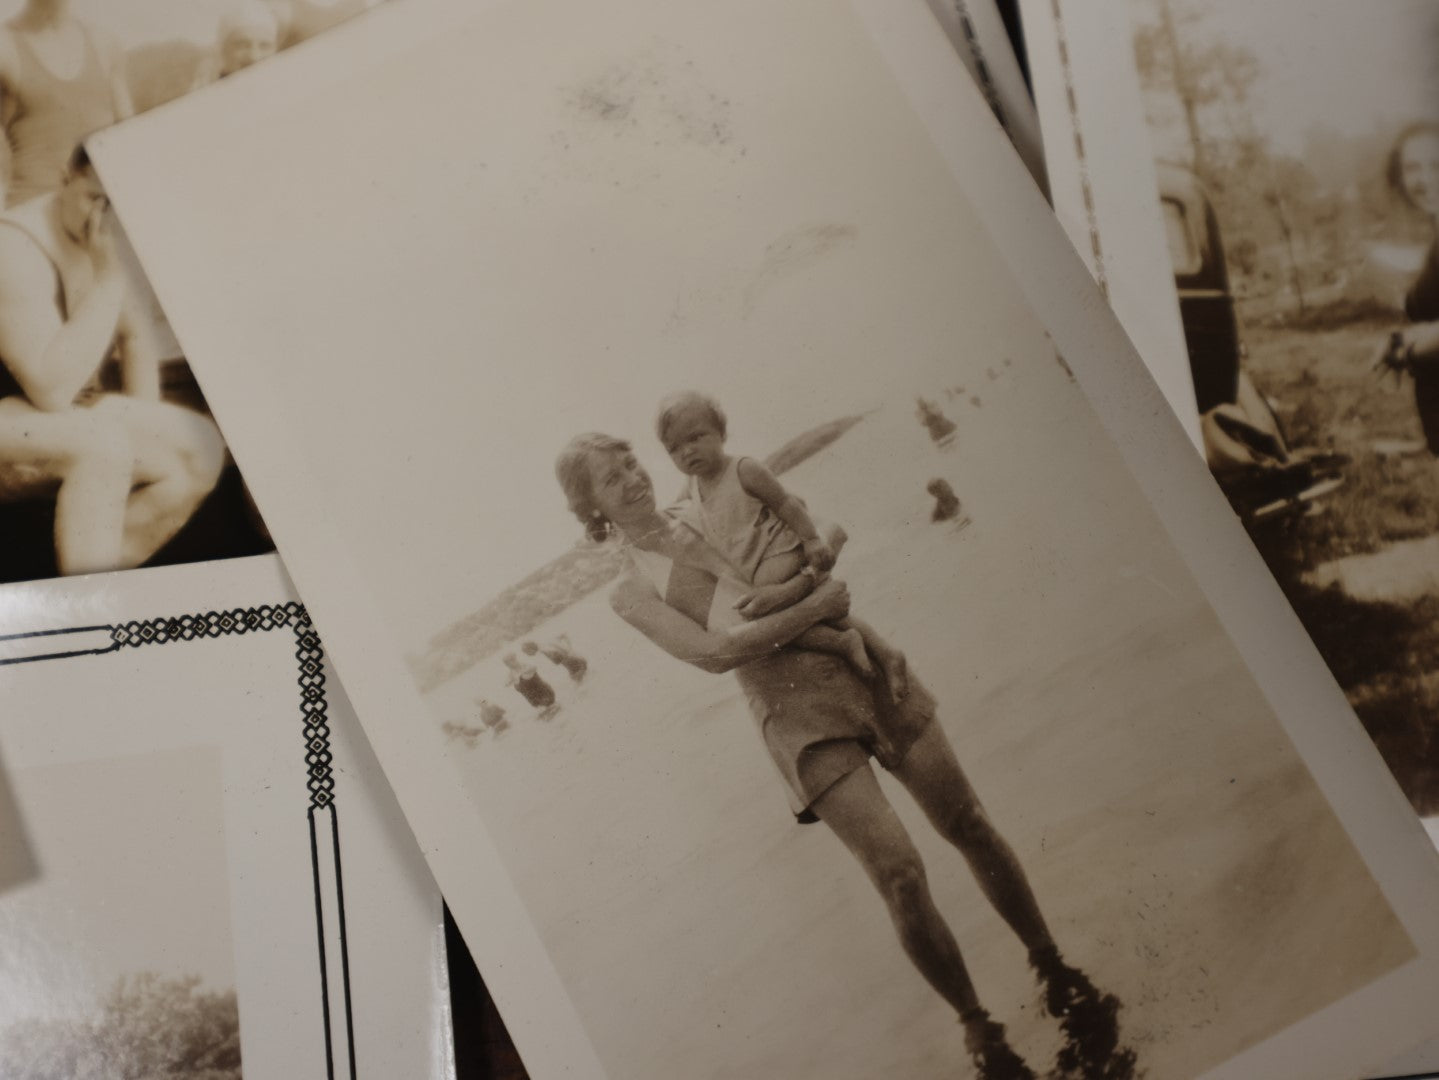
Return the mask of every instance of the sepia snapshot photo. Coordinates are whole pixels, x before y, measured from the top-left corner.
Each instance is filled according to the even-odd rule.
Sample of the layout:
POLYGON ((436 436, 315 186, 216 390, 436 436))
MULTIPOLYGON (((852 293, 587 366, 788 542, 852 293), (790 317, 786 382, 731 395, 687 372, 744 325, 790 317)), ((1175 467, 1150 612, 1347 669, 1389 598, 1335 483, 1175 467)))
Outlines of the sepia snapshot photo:
POLYGON ((391 6, 259 74, 93 139, 90 149, 366 726, 366 731, 532 1074, 640 1078, 761 1076, 1083 1078, 1362 1074, 1433 1032, 1436 854, 1236 525, 1213 512, 1223 503, 925 3, 760 2, 428 3, 391 6), (201 252, 227 266, 227 290, 202 289, 188 270, 201 252), (294 200, 260 209, 237 194, 282 185, 294 200), (158 170, 157 155, 181 144, 195 152, 158 170))
POLYGON ((1434 752, 1439 693, 1439 472, 1436 468, 1435 328, 1439 305, 1435 239, 1439 156, 1439 7, 1421 0, 1362 6, 1340 2, 1244 3, 1231 0, 1126 0, 1085 6, 1043 0, 1024 7, 1057 209, 1128 326, 1159 319, 1179 348, 1140 349, 1150 363, 1182 365, 1193 405, 1174 404, 1200 422, 1200 440, 1211 469, 1394 774, 1421 816, 1439 817, 1439 756, 1434 752), (1116 61, 1116 36, 1132 46, 1116 61))
POLYGON ((274 556, 7 585, 0 593, 0 741, 36 872, 0 897, 0 1072, 9 1080, 108 1080, 117 1076, 215 1080, 274 1077, 453 1076, 454 1054, 440 896, 308 619, 274 556))
POLYGON ((376 0, 0 0, 0 336, 0 582, 255 554, 274 547, 211 417, 203 396, 134 258, 80 144, 94 132, 234 75, 371 7, 376 0))
POLYGON ((6 899, 0 913, 8 955, 0 985, 0 1051, 6 1075, 21 1080, 54 1076, 163 1075, 210 1080, 240 1080, 240 1036, 225 858, 220 757, 214 746, 15 771, 14 777, 34 843, 45 853, 43 878, 6 899), (101 826, 97 804, 124 809, 101 826))

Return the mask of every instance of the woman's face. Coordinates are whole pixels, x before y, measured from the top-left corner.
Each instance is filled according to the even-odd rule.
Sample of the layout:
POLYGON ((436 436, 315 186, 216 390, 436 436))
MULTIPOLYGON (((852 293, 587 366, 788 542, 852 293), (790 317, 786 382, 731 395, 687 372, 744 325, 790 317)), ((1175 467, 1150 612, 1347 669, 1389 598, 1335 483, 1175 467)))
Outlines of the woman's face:
POLYGON ((596 506, 605 517, 622 529, 627 521, 639 520, 654 512, 655 505, 653 486, 647 472, 630 451, 608 451, 594 454, 588 460, 592 493, 596 506))
POLYGON ((1411 136, 1400 149, 1399 160, 1401 181, 1405 193, 1415 206, 1432 216, 1439 218, 1439 132, 1425 131, 1411 136))

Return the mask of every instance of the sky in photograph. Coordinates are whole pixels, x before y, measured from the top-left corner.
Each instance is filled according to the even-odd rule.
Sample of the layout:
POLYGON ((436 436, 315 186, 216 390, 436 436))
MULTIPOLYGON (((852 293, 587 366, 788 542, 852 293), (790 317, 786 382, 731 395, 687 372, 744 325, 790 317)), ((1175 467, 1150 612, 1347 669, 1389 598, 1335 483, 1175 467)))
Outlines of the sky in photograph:
POLYGON ((222 777, 218 750, 187 748, 158 753, 13 771, 12 777, 41 867, 40 878, 7 894, 0 904, 0 1029, 23 1017, 83 1018, 91 1014, 119 977, 152 970, 168 976, 199 975, 210 990, 235 986, 222 806, 222 777))
MULTIPOLYGON (((210 361, 199 376, 243 379, 233 396, 212 391, 220 420, 281 425, 338 510, 330 518, 369 564, 405 568, 376 587, 403 643, 422 643, 582 538, 554 478, 554 457, 571 435, 597 429, 632 439, 665 496, 683 483, 652 431, 657 402, 679 388, 711 390, 729 410, 731 451, 760 457, 811 427, 888 402, 910 413, 916 395, 975 379, 1010 356, 1053 355, 933 146, 857 21, 822 0, 773 6, 749 0, 777 30, 761 41, 726 6, 625 5, 621 12, 581 7, 562 33, 521 4, 372 70, 351 71, 297 95, 275 84, 255 123, 212 121, 224 144, 196 146, 184 182, 214 206, 247 207, 255 190, 289 190, 292 198, 266 205, 263 221, 184 208, 171 233, 231 261, 246 299, 173 292, 178 331, 194 325, 210 361), (300 401, 315 423, 282 420, 300 401)), ((244 439, 229 429, 244 468, 244 439)))
MULTIPOLYGON (((1262 69, 1250 93, 1249 109, 1256 124, 1278 152, 1295 153, 1303 149, 1306 133, 1326 129, 1348 135, 1395 128, 1417 117, 1439 115, 1439 5, 1430 0, 1385 0, 1379 3, 1356 3, 1350 0, 1171 0, 1181 30, 1198 47, 1216 38, 1246 48, 1256 56, 1262 69), (1181 16, 1190 10, 1203 12, 1191 22, 1181 16)), ((1157 0, 1133 0, 1136 12, 1149 22, 1155 19, 1157 0)))

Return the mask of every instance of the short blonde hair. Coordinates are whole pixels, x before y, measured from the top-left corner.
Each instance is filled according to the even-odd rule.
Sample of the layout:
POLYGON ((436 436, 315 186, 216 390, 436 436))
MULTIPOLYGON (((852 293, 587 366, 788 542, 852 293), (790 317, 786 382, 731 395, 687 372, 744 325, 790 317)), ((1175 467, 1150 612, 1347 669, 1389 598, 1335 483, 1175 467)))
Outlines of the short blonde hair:
POLYGON ((717 401, 709 395, 695 391, 681 391, 670 395, 661 401, 657 413, 655 425, 656 434, 663 445, 667 431, 678 413, 688 409, 697 409, 707 413, 722 438, 727 436, 727 417, 717 401))
POLYGON ((607 539, 611 531, 611 524, 600 511, 595 501, 589 464, 595 455, 603 453, 629 453, 632 449, 630 442, 608 435, 592 432, 578 435, 571 440, 558 455, 555 465, 556 478, 566 497, 569 508, 584 526, 586 534, 591 540, 598 542, 607 539))

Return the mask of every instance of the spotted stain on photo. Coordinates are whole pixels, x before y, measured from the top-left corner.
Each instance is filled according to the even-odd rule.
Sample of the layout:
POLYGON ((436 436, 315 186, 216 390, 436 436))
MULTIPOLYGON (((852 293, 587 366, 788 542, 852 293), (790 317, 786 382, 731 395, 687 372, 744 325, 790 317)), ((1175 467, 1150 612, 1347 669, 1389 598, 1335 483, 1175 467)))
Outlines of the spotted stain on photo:
POLYGON ((688 144, 743 157, 743 148, 737 146, 730 100, 707 85, 692 59, 685 58, 681 47, 668 43, 654 43, 632 57, 613 64, 569 90, 565 97, 566 112, 586 129, 608 132, 610 137, 644 140, 654 146, 688 144))

